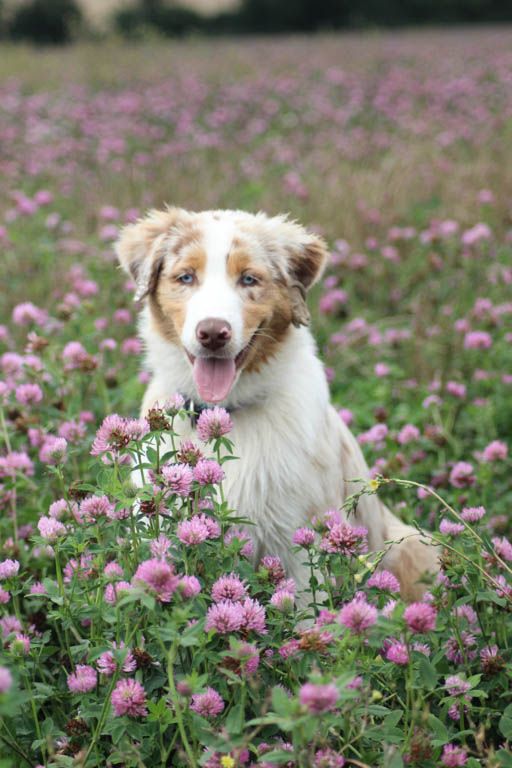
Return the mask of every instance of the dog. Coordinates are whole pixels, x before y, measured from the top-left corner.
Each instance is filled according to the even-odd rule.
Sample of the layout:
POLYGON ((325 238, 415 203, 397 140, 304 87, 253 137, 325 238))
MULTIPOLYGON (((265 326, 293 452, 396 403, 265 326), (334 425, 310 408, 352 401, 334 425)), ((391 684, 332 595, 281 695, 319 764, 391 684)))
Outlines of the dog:
MULTIPOLYGON (((170 206, 124 227, 115 246, 118 259, 135 283, 135 300, 143 304, 139 325, 151 378, 142 403, 142 416, 178 392, 197 407, 219 404, 230 412, 233 425, 231 436, 240 461, 226 462, 224 488, 230 507, 254 524, 249 527, 257 560, 267 554, 279 556, 289 577, 294 578, 299 590, 307 588, 309 572, 292 546, 292 533, 329 509, 340 510, 347 497, 367 484, 368 469, 357 441, 331 405, 326 376, 310 331, 306 293, 320 277, 329 255, 325 241, 286 217, 231 210, 193 212, 170 206)), ((363 494, 349 523, 367 527, 369 551, 385 553, 378 567, 389 569, 399 579, 404 600, 419 600, 425 589, 423 575, 438 571, 437 553, 426 537, 394 516, 375 494, 363 494)), ((185 419, 180 427, 182 438, 194 439, 194 423, 185 419)))

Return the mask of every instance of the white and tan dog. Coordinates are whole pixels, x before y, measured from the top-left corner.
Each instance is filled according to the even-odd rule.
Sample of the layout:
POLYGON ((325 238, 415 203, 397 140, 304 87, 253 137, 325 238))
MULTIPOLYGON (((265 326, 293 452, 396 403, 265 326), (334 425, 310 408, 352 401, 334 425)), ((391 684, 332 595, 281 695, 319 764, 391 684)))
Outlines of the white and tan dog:
MULTIPOLYGON (((300 555, 293 554, 291 541, 294 531, 331 507, 339 510, 345 499, 359 488, 351 480, 369 477, 367 466, 355 439, 331 405, 326 377, 308 326, 305 292, 319 278, 329 253, 322 239, 282 216, 272 217, 238 211, 208 211, 197 213, 173 208, 155 212, 123 229, 116 247, 120 262, 136 281, 136 299, 145 299, 140 328, 152 377, 143 402, 142 413, 178 392, 197 403, 221 405, 230 410, 234 426, 231 436, 241 460, 225 464, 225 489, 230 506, 254 523, 250 531, 258 558, 265 554, 279 555, 289 575, 303 588, 307 578, 300 555)), ((436 549, 423 542, 416 530, 403 524, 372 494, 360 498, 355 517, 349 521, 366 527, 371 551, 388 550, 382 563, 400 579, 405 599, 418 598, 425 589, 420 580, 423 573, 437 570, 436 549), (389 549, 387 542, 397 542, 389 549)), ((194 438, 192 423, 183 421, 183 437, 194 438)))

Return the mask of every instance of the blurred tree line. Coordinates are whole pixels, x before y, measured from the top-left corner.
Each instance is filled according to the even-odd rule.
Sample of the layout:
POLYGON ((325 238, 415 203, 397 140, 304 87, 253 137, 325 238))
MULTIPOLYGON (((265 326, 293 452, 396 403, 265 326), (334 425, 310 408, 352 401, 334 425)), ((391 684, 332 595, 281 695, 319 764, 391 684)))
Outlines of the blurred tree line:
MULTIPOLYGON (((267 34, 291 32, 312 32, 331 29, 393 26, 427 24, 482 23, 512 21, 512 0, 241 0, 239 7, 232 11, 205 17, 171 0, 133 0, 114 14, 111 20, 111 30, 127 37, 139 37, 149 31, 171 37, 193 34, 267 34)), ((5 0, 0 0, 0 37, 16 40, 26 40, 41 44, 66 43, 88 32, 78 0, 20 0, 8 10, 2 9, 5 0)))

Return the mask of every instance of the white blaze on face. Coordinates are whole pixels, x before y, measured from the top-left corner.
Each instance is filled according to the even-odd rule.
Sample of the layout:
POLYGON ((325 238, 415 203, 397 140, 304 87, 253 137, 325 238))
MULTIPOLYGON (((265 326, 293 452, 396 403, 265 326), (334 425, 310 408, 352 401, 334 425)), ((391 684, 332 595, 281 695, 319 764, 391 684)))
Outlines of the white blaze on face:
POLYGON ((227 257, 231 247, 234 234, 234 224, 228 220, 216 220, 209 217, 204 223, 202 242, 205 250, 206 258, 204 273, 199 287, 194 291, 187 304, 185 321, 181 339, 186 350, 195 357, 194 368, 194 378, 200 397, 206 402, 220 402, 226 398, 234 383, 236 376, 235 358, 244 347, 243 330, 243 303, 227 272, 227 257), (231 326, 232 338, 217 357, 205 351, 195 335, 199 322, 210 318, 220 319, 227 322, 231 326))

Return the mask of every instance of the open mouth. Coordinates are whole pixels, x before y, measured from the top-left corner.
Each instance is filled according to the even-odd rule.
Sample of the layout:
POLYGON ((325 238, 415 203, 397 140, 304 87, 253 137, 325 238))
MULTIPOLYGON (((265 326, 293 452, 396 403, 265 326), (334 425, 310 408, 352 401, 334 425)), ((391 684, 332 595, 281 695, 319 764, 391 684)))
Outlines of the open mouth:
POLYGON ((209 356, 205 357, 194 356, 186 349, 187 355, 193 367, 193 378, 200 397, 206 403, 220 403, 229 395, 238 372, 246 359, 250 348, 250 343, 234 358, 209 356))

